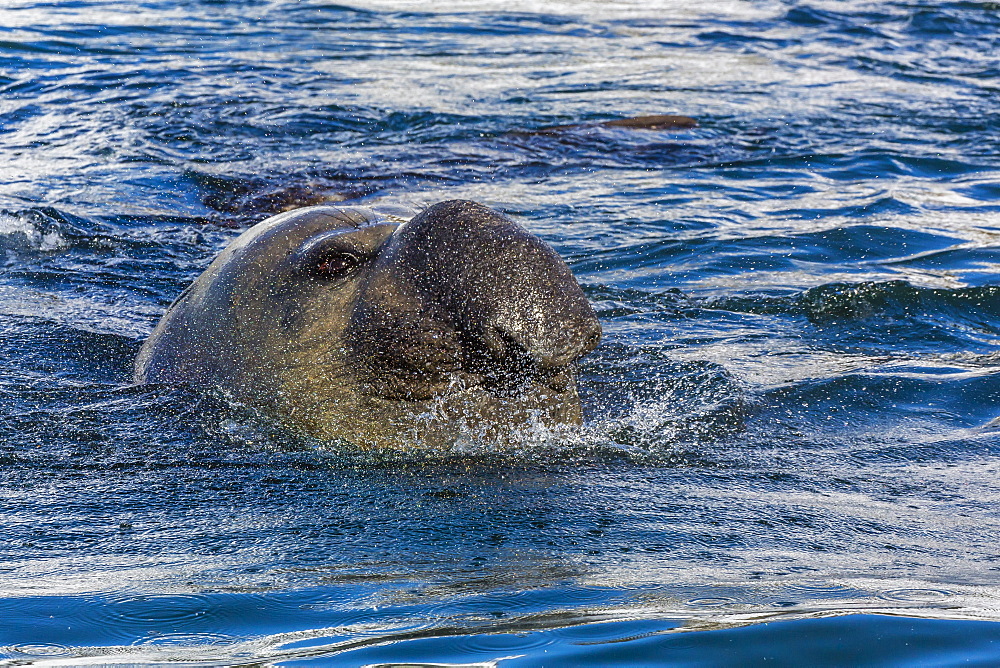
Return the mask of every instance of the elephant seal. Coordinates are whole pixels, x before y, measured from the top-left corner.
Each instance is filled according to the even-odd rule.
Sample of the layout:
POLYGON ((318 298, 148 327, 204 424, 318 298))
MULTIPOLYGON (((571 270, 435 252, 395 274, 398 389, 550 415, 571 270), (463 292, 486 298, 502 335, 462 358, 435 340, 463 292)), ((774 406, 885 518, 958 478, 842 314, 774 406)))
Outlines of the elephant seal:
POLYGON ((467 434, 503 440, 526 425, 578 425, 583 417, 574 379, 576 361, 596 347, 601 335, 601 325, 567 265, 552 248, 509 218, 476 202, 456 200, 433 205, 406 222, 360 207, 313 206, 277 215, 251 228, 232 242, 168 309, 135 360, 134 381, 219 388, 234 400, 258 409, 294 431, 324 440, 346 440, 363 447, 443 446, 467 434))

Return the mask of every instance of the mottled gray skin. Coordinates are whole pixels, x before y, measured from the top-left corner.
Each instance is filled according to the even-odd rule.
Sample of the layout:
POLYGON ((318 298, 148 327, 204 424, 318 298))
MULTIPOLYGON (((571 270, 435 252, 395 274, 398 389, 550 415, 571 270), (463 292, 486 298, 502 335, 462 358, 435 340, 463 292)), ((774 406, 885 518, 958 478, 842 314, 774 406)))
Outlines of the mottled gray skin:
POLYGON ((392 447, 434 446, 450 443, 464 433, 505 440, 528 423, 550 427, 580 423, 581 409, 574 378, 575 361, 596 347, 602 333, 597 318, 567 266, 550 247, 510 219, 469 200, 438 203, 403 224, 363 208, 311 207, 280 214, 255 226, 233 241, 169 309, 136 357, 135 381, 219 387, 235 400, 258 408, 293 430, 323 439, 345 439, 361 446, 392 447))

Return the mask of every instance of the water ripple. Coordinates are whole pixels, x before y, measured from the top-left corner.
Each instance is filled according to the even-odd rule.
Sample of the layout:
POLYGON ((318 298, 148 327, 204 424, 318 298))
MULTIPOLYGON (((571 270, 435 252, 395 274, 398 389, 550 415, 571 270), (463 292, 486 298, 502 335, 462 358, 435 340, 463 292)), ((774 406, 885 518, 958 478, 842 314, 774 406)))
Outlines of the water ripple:
POLYGON ((941 589, 905 588, 881 592, 880 596, 885 599, 891 601, 896 601, 908 603, 935 603, 944 602, 956 594, 948 590, 941 589))
POLYGON ((151 594, 149 595, 136 595, 110 600, 108 604, 106 623, 110 625, 124 624, 130 627, 159 627, 164 624, 181 626, 205 623, 200 619, 213 612, 214 606, 206 595, 186 594, 169 595, 151 594))

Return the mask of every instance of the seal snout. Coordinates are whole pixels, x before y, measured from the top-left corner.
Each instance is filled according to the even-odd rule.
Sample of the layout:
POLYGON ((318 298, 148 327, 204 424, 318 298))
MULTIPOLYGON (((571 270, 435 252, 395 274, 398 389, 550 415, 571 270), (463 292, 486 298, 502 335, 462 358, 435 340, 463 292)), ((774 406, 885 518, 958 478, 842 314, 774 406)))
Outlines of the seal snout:
POLYGON ((508 333, 498 329, 489 332, 483 340, 470 342, 466 348, 463 368, 481 376, 484 385, 492 390, 508 394, 516 392, 520 388, 533 384, 543 385, 558 392, 565 391, 573 386, 573 367, 575 362, 595 348, 601 338, 601 329, 596 317, 591 313, 592 318, 582 318, 575 322, 565 321, 558 335, 523 343, 508 333))
POLYGON ((508 359, 523 359, 525 363, 545 373, 570 366, 598 346, 602 333, 600 324, 589 303, 581 294, 561 294, 552 296, 548 301, 565 301, 564 307, 550 312, 520 313, 504 313, 501 322, 488 325, 482 333, 482 340, 477 342, 488 357, 501 363, 508 359))
MULTIPOLYGON (((416 349, 385 351, 378 346, 391 338, 380 334, 372 324, 380 321, 391 322, 397 332, 405 313, 418 314, 421 330, 438 329, 454 344, 449 353, 448 373, 458 370, 472 383, 477 378, 488 389, 506 392, 533 382, 561 390, 572 386, 572 364, 596 347, 602 334, 598 319, 567 265, 551 247, 506 216, 475 202, 455 200, 433 206, 399 228, 381 255, 358 305, 351 327, 353 346, 369 352, 368 376, 372 377, 389 367, 413 369, 408 359, 428 356, 416 349)), ((431 372, 425 377, 441 382, 444 376, 431 372)), ((443 355, 431 355, 443 364, 439 369, 445 372, 443 355)))

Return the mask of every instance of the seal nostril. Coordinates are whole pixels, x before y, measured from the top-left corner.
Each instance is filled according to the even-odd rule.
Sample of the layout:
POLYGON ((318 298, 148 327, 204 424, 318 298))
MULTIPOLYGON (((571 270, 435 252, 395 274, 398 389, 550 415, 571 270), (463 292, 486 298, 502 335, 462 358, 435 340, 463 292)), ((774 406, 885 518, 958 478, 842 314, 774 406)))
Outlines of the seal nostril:
POLYGON ((463 370, 476 375, 483 387, 500 396, 515 396, 523 391, 525 387, 538 377, 539 369, 531 354, 513 337, 501 329, 491 327, 486 331, 480 332, 479 336, 471 337, 464 342, 463 370))
POLYGON ((494 322, 484 327, 466 329, 464 368, 470 372, 496 379, 503 377, 506 383, 517 382, 522 383, 543 380, 561 373, 597 346, 602 336, 601 325, 584 300, 585 311, 577 304, 573 305, 576 312, 534 322, 518 321, 512 323, 494 322))

